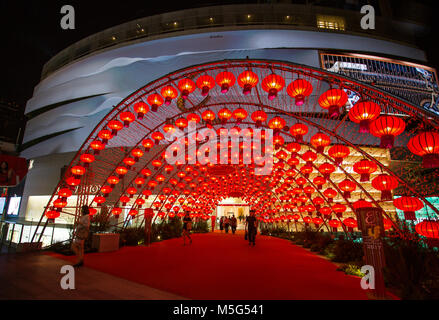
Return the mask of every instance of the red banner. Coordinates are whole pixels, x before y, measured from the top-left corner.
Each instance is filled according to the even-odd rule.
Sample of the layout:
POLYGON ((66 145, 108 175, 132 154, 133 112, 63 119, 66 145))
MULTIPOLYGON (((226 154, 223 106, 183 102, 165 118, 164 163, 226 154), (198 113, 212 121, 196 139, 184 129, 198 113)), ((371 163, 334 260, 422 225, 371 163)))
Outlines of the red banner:
POLYGON ((27 173, 28 168, 27 163, 25 158, 18 157, 6 155, 0 155, 0 186, 14 186, 21 182, 27 173))

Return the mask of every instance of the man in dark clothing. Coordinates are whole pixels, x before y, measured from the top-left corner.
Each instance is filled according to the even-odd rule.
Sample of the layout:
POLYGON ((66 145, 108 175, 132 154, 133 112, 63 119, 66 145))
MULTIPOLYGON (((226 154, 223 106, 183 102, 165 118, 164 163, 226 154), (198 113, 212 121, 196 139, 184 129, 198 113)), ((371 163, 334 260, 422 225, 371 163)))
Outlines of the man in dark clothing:
POLYGON ((232 233, 232 234, 236 234, 235 233, 237 226, 237 220, 235 216, 233 215, 231 219, 230 218, 230 222, 232 233))
POLYGON ((257 232, 257 220, 255 216, 255 210, 250 210, 250 216, 247 217, 246 220, 245 226, 248 234, 249 244, 255 246, 255 239, 257 232))

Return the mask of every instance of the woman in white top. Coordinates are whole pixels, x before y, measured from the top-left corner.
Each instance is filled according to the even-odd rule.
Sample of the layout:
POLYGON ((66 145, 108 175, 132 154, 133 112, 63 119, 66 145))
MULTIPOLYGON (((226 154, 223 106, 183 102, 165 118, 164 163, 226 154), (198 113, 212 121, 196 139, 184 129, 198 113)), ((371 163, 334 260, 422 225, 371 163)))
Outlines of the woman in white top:
POLYGON ((77 262, 73 267, 79 267, 83 265, 84 249, 84 241, 88 238, 90 225, 89 211, 89 207, 85 204, 82 208, 82 215, 79 219, 76 230, 75 237, 72 243, 72 249, 75 253, 77 257, 77 262))

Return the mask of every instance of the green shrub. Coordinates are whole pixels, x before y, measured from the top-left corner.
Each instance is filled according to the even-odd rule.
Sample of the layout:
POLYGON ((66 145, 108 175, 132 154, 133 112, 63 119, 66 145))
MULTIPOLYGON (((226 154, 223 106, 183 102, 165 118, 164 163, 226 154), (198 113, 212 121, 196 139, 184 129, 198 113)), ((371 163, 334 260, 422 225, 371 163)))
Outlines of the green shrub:
POLYGON ((144 228, 140 227, 129 227, 131 228, 126 228, 120 231, 120 245, 123 246, 125 245, 130 246, 135 246, 144 242, 145 233, 144 232, 144 228))
POLYGON ((200 220, 196 222, 193 227, 192 232, 197 233, 207 233, 210 231, 209 228, 208 222, 205 220, 200 220))
POLYGON ((363 247, 361 243, 357 243, 350 240, 338 239, 340 240, 335 241, 335 244, 332 250, 333 255, 335 256, 331 259, 335 262, 351 262, 359 264, 363 264, 363 258, 364 254, 363 247))

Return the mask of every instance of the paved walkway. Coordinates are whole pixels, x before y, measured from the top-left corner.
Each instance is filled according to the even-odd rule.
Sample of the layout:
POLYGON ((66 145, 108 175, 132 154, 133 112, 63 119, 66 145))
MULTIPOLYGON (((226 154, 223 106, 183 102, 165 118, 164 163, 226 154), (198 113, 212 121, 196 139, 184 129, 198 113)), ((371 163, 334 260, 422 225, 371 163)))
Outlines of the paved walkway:
MULTIPOLYGON (((108 296, 131 299, 140 293, 137 289, 129 298, 123 290, 115 289, 120 284, 104 283, 120 278, 136 283, 161 290, 162 297, 166 299, 166 292, 191 299, 274 299, 278 300, 295 299, 367 299, 366 292, 360 288, 360 279, 337 271, 337 266, 331 262, 285 240, 257 235, 257 245, 251 248, 241 235, 210 233, 193 235, 193 244, 184 246, 181 238, 168 240, 152 244, 151 246, 123 247, 118 252, 104 253, 95 253, 86 255, 85 264, 88 268, 80 269, 77 276, 79 282, 78 287, 83 285, 88 297, 105 298, 101 294, 110 289, 108 296), (92 272, 88 267, 100 271, 100 286, 92 288, 94 279, 92 272)), ((60 267, 47 270, 37 262, 38 273, 55 273, 60 267)), ((71 259, 70 257, 58 256, 62 259, 71 259)), ((80 292, 72 295, 80 296, 80 292)), ((155 297, 160 297, 158 292, 155 297)))
POLYGON ((78 269, 75 274, 76 281, 75 282, 76 286, 75 290, 63 290, 60 285, 60 281, 63 274, 60 274, 61 267, 66 264, 66 261, 52 257, 42 253, 33 253, 31 254, 20 254, 0 255, 0 299, 112 299, 154 299, 177 300, 182 298, 182 297, 159 290, 86 267, 78 269))

